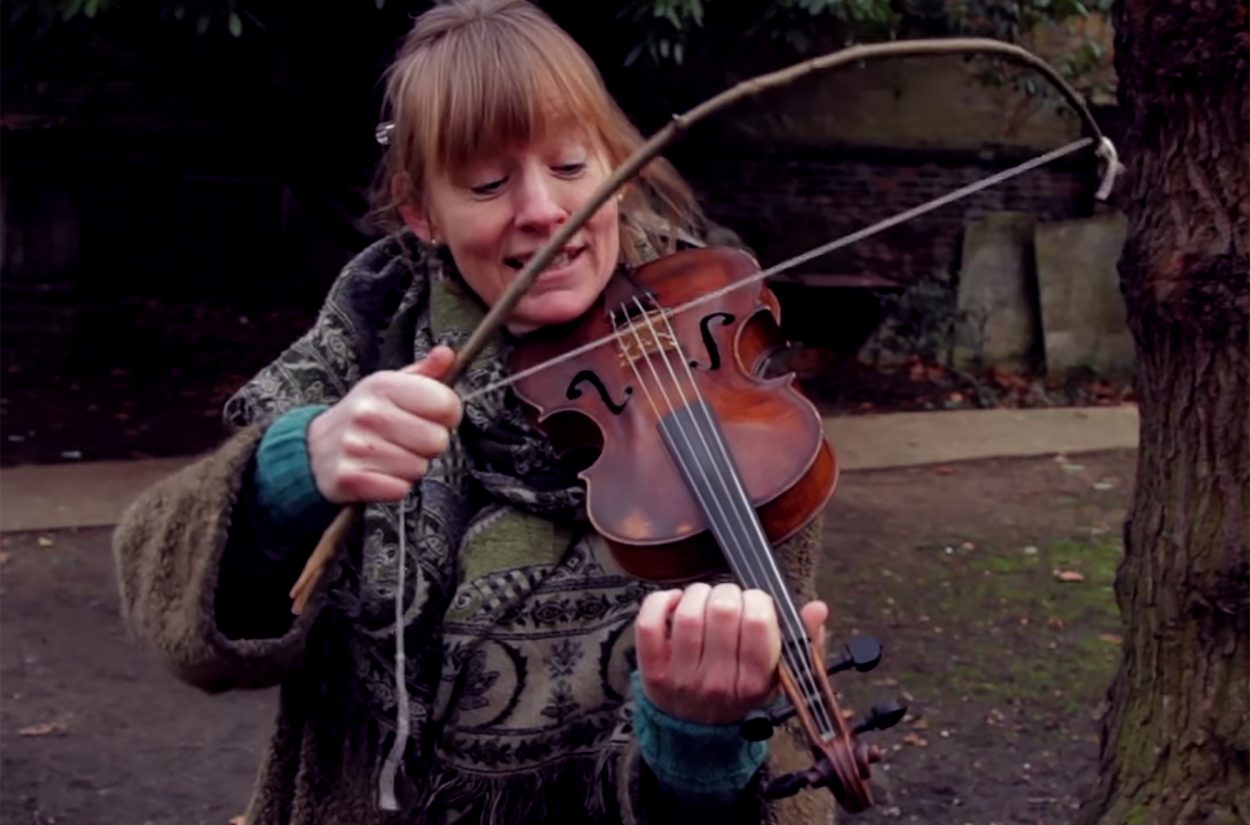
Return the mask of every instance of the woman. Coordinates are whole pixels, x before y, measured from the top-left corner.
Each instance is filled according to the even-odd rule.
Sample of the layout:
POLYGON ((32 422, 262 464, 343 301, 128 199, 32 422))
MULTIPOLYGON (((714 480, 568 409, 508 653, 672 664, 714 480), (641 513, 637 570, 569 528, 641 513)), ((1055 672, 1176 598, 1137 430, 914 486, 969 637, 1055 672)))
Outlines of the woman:
MULTIPOLYGON (((227 417, 239 432, 216 452, 153 488, 129 509, 114 538, 125 615, 135 632, 184 678, 211 691, 281 684, 280 714, 247 814, 255 823, 488 822, 664 822, 696 809, 729 822, 820 821, 830 818, 827 793, 769 806, 759 798, 760 776, 811 764, 788 735, 766 744, 744 742, 735 723, 772 695, 780 640, 769 598, 725 583, 664 589, 625 576, 584 521, 582 489, 505 389, 459 401, 500 378, 507 349, 531 330, 575 319, 590 307, 619 263, 641 263, 695 238, 701 220, 687 187, 670 167, 658 162, 577 232, 510 317, 506 330, 451 389, 439 384, 453 353, 525 262, 641 140, 606 93, 588 57, 540 11, 519 0, 465 0, 437 7, 419 18, 390 73, 387 100, 394 124, 382 173, 383 211, 400 226, 345 267, 313 328, 227 402, 227 417), (321 532, 342 505, 364 503, 362 524, 302 615, 292 618, 287 593, 321 532), (409 732, 397 731, 394 595, 403 587, 409 732), (397 739, 402 759, 393 788, 386 760, 397 739), (393 817, 378 808, 393 789, 401 812, 393 817), (400 583, 396 559, 403 553, 409 573, 400 583)), ((811 590, 810 530, 782 553, 800 590, 811 590)), ((824 619, 824 605, 812 602, 803 613, 814 634, 824 619)))

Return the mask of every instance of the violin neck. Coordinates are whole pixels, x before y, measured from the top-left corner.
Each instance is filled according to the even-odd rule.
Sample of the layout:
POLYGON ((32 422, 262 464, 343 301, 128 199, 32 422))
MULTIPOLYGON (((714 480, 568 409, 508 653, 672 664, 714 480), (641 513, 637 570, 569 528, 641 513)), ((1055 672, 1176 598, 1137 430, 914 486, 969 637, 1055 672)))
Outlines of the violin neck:
POLYGON ((707 521, 731 569, 744 587, 762 590, 774 599, 782 634, 782 683, 812 734, 825 742, 841 731, 826 674, 808 636, 797 607, 789 591, 757 513, 747 497, 741 474, 728 448, 714 412, 706 402, 699 401, 671 413, 659 422, 661 433, 707 521))

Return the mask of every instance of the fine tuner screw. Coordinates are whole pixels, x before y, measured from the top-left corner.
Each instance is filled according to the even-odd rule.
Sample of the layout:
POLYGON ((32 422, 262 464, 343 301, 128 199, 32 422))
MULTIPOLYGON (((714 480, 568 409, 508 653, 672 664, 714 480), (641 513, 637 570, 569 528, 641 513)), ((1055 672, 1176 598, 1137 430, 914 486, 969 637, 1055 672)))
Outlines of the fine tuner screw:
MULTIPOLYGON (((859 672, 867 672, 873 669, 879 664, 883 654, 882 645, 874 639, 866 636, 857 636, 851 638, 845 645, 842 653, 838 658, 827 665, 826 672, 831 675, 852 668, 859 672)), ((781 703, 769 709, 757 709, 749 712, 740 724, 741 735, 750 741, 762 741, 771 737, 774 728, 795 715, 796 709, 789 703, 781 703)))

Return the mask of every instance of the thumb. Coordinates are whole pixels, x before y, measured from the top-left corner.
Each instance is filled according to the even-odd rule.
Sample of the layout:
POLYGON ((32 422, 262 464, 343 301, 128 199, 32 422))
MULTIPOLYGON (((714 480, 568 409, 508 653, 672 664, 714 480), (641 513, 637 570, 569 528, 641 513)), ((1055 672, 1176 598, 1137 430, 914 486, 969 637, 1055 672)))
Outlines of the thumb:
POLYGON ((826 639, 825 623, 829 615, 829 609, 826 603, 819 600, 815 600, 804 605, 801 610, 801 614, 805 628, 813 641, 814 648, 823 655, 825 651, 826 639))
POLYGON ((405 367, 400 371, 407 374, 420 375, 431 378, 438 379, 447 373, 455 359, 455 353, 451 348, 445 345, 438 345, 429 352, 423 359, 405 367))

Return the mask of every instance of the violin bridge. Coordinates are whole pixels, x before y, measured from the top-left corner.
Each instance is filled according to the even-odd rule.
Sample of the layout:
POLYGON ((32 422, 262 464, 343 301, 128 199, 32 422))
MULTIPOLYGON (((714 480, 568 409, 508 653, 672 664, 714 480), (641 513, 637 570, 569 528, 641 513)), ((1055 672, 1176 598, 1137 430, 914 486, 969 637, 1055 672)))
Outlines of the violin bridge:
POLYGON ((678 343, 668 323, 666 309, 655 308, 631 317, 617 328, 629 327, 629 332, 618 339, 618 352, 623 366, 629 366, 654 354, 660 354, 678 349, 678 343))

